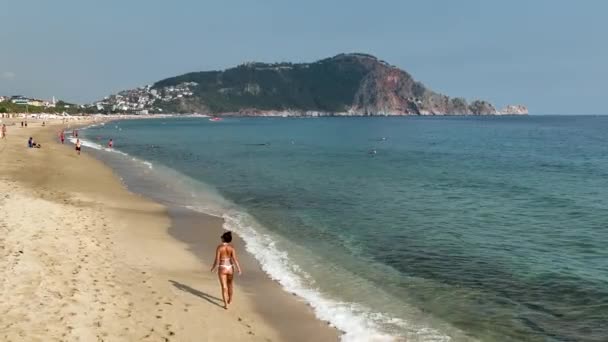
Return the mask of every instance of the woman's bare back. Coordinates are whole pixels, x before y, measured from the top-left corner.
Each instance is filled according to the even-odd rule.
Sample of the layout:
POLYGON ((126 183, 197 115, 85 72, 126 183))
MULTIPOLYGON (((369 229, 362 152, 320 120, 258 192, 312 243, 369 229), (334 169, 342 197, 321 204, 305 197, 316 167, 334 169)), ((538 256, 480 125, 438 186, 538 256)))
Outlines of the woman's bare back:
POLYGON ((225 259, 229 259, 232 260, 234 253, 234 248, 230 245, 222 243, 223 244, 218 245, 217 249, 221 260, 225 259))

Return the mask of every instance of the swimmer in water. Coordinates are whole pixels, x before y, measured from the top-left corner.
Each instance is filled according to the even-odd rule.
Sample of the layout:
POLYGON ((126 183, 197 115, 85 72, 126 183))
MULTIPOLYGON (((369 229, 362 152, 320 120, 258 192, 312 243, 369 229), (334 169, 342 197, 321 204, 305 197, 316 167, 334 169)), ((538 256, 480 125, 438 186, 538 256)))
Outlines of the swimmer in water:
POLYGON ((241 275, 241 268, 234 247, 230 243, 232 240, 232 236, 230 230, 221 235, 221 239, 222 243, 216 248, 216 253, 211 272, 218 268, 218 276, 221 287, 224 304, 224 309, 227 309, 233 298, 233 290, 234 268, 238 271, 238 274, 241 275))

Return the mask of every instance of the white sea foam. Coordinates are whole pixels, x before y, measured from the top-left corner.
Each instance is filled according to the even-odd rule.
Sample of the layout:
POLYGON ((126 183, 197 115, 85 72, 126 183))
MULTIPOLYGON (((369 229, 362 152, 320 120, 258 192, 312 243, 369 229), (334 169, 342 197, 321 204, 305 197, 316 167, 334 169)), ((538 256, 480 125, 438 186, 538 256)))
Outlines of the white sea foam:
MULTIPOLYGON (((141 163, 149 168, 149 169, 153 169, 153 165, 150 161, 142 160, 132 157, 128 154, 119 150, 112 148, 105 147, 99 144, 92 141, 80 138, 81 145, 85 147, 100 151, 112 153, 116 153, 124 156, 129 157, 133 160, 141 163)), ((68 139, 71 143, 76 144, 77 138, 71 137, 68 139)))
MULTIPOLYGON (((374 311, 358 303, 340 301, 330 298, 320 290, 310 285, 310 276, 305 272, 289 257, 289 253, 279 248, 276 239, 268 234, 262 233, 252 217, 241 210, 223 208, 224 229, 235 232, 245 241, 246 249, 257 259, 265 273, 272 279, 278 282, 287 292, 292 293, 302 298, 312 307, 317 318, 330 323, 334 327, 342 332, 341 341, 351 342, 368 341, 404 341, 446 342, 453 341, 450 337, 432 328, 411 324, 405 320, 374 311), (381 324, 386 324, 403 329, 404 336, 400 333, 396 336, 382 331, 381 324)), ((217 216, 218 210, 214 205, 210 207, 204 206, 186 206, 190 209, 217 216)))
POLYGON ((319 291, 306 286, 303 281, 308 275, 289 259, 288 252, 279 250, 274 239, 266 234, 261 234, 248 223, 252 220, 247 214, 232 211, 223 215, 225 221, 224 228, 235 232, 245 240, 247 250, 257 258, 265 272, 273 279, 280 283, 285 290, 306 300, 313 309, 318 318, 327 322, 344 333, 341 338, 342 341, 394 341, 395 337, 381 332, 379 328, 374 322, 378 321, 395 320, 378 313, 373 313, 354 303, 341 302, 328 298, 319 291))

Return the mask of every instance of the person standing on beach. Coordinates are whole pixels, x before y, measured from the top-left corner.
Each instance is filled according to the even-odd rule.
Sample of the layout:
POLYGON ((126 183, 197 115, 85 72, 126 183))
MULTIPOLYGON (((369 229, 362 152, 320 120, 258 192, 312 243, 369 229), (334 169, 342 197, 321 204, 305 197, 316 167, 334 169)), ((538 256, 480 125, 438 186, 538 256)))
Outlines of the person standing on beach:
POLYGON ((109 149, 113 148, 113 139, 110 139, 108 143, 108 148, 111 148, 109 149))
POLYGON ((6 138, 6 131, 7 133, 6 125, 4 124, 2 124, 2 127, 0 133, 1 138, 4 139, 6 138))
POLYGON ((221 287, 224 304, 224 309, 227 309, 233 298, 233 288, 234 270, 235 266, 240 276, 242 274, 240 265, 234 247, 230 245, 232 238, 231 232, 229 231, 222 234, 221 239, 222 243, 217 248, 215 257, 211 271, 212 273, 218 266, 218 276, 221 287))
POLYGON ((63 145, 65 140, 65 135, 63 129, 60 133, 60 140, 63 145))
POLYGON ((76 150, 78 155, 80 155, 81 151, 81 144, 79 139, 77 139, 75 149, 76 150))

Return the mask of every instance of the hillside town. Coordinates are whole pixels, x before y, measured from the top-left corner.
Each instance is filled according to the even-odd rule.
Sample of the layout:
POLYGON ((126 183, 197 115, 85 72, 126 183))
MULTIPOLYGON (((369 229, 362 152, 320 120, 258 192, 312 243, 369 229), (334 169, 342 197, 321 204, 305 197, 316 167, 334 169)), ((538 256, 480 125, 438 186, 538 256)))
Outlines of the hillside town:
POLYGON ((193 88, 199 84, 195 82, 185 82, 175 86, 159 87, 154 87, 151 85, 123 91, 106 97, 102 100, 92 103, 98 112, 116 112, 140 114, 159 113, 164 112, 160 105, 162 102, 170 102, 178 100, 182 98, 193 96, 193 88))
POLYGON ((142 115, 154 113, 163 113, 162 104, 189 97, 194 95, 193 90, 199 83, 194 82, 185 82, 174 86, 156 87, 149 85, 133 89, 121 91, 119 93, 107 96, 100 100, 90 104, 78 105, 56 100, 54 96, 51 100, 46 100, 29 97, 21 95, 0 95, 0 112, 11 112, 16 111, 25 113, 29 111, 36 110, 39 112, 54 112, 66 110, 70 109, 70 112, 87 113, 113 113, 136 114, 142 115))

